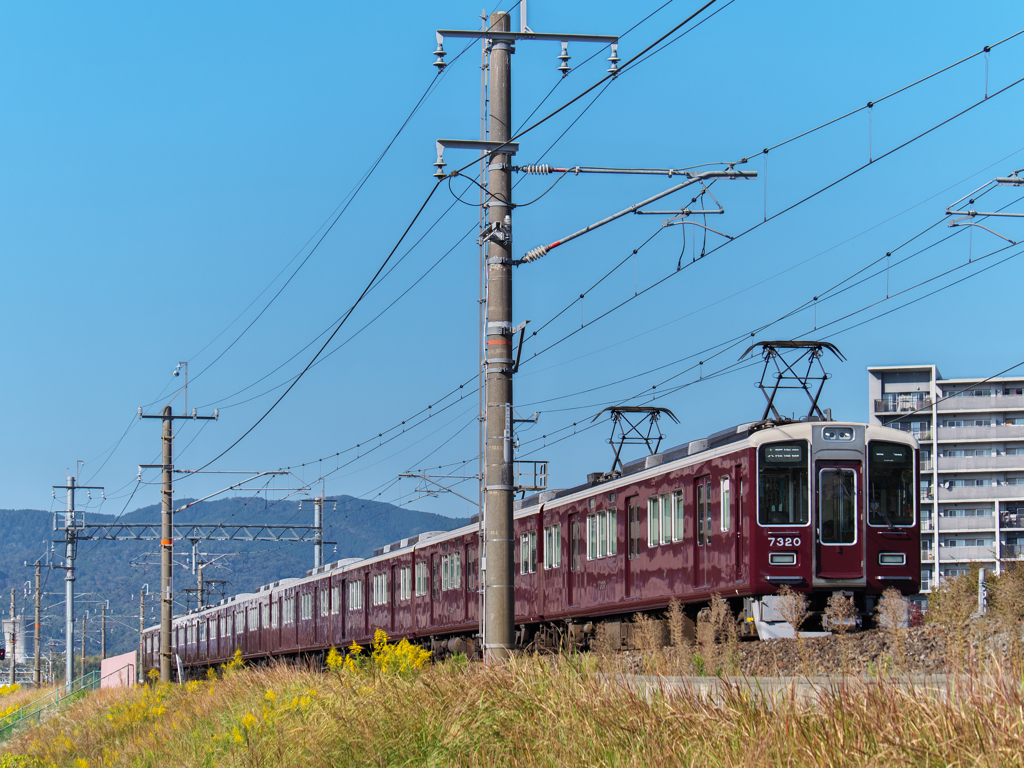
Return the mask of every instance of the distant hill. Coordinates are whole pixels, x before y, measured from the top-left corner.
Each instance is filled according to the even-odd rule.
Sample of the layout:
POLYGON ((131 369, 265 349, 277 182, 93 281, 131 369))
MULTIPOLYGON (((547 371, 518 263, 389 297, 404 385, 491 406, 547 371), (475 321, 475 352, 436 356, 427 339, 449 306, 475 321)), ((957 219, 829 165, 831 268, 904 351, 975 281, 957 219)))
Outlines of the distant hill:
MULTIPOLYGON (((146 599, 146 625, 158 620, 159 556, 156 541, 80 541, 76 566, 76 654, 80 652, 81 617, 87 614, 87 653, 99 653, 100 603, 108 599, 107 650, 110 655, 138 647, 139 595, 144 584, 148 584, 151 597, 146 599)), ((427 530, 451 530, 469 523, 469 518, 451 518, 342 495, 324 503, 325 542, 324 561, 371 556, 375 548, 427 530)), ((313 544, 261 542, 204 541, 198 546, 206 561, 227 553, 203 571, 205 580, 226 580, 226 595, 253 591, 261 585, 286 577, 304 575, 313 565, 313 544)), ((26 591, 34 577, 33 565, 61 535, 52 531, 52 513, 40 510, 0 510, 0 612, 8 616, 11 588, 15 589, 18 612, 27 618, 26 628, 31 626, 33 595, 26 591)), ((200 503, 175 516, 175 523, 276 524, 312 525, 313 503, 290 501, 266 503, 263 499, 232 498, 200 503)), ((45 651, 49 640, 54 640, 54 655, 60 655, 64 646, 64 570, 44 568, 42 637, 45 651)), ((175 542, 176 613, 184 610, 186 597, 180 590, 197 586, 191 569, 191 545, 187 542, 175 542)), ((123 515, 117 522, 159 524, 160 506, 151 505, 123 515)), ((89 514, 86 523, 113 523, 115 516, 89 514)), ((54 565, 63 563, 63 545, 54 543, 54 565)), ((190 499, 174 499, 177 507, 190 499)), ((30 638, 28 646, 30 655, 34 648, 30 638)))

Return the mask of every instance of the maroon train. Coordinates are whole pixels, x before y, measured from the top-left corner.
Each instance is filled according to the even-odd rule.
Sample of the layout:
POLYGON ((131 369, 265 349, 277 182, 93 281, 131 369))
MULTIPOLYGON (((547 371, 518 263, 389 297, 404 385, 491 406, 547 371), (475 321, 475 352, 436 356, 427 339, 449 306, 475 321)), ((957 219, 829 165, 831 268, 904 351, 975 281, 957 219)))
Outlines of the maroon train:
MULTIPOLYGON (((609 636, 631 643, 631 617, 641 611, 657 617, 675 597, 691 622, 716 593, 729 600, 748 632, 771 638, 793 634, 774 607, 782 584, 808 595, 812 610, 820 612, 833 591, 851 594, 865 617, 885 587, 913 595, 919 591, 918 448, 913 436, 890 428, 839 422, 795 422, 774 426, 748 424, 627 464, 619 477, 599 476, 593 483, 567 490, 548 491, 516 503, 516 626, 519 646, 588 642, 596 622, 609 622, 609 636)), ((372 558, 339 561, 173 619, 172 643, 185 668, 201 668, 229 660, 237 649, 246 658, 313 656, 330 648, 369 643, 377 627, 393 638, 406 637, 436 652, 461 651, 471 655, 480 648, 480 528, 475 524, 454 531, 425 534, 381 548, 372 558)), ((144 670, 158 665, 158 626, 144 631, 144 670)))

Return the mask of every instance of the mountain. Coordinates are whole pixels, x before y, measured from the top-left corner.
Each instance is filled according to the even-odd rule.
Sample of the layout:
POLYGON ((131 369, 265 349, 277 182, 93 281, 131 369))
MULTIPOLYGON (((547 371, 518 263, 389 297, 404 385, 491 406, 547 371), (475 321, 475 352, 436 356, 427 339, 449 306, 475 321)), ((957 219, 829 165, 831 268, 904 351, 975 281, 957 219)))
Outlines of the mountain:
MULTIPOLYGON (((86 616, 86 653, 99 653, 101 604, 107 601, 107 650, 108 656, 137 648, 140 592, 148 584, 145 625, 158 621, 159 561, 157 541, 103 541, 81 540, 77 546, 75 652, 80 653, 82 617, 86 616)), ((469 523, 469 518, 453 518, 340 495, 324 503, 324 563, 350 557, 369 557, 377 547, 426 531, 451 530, 469 523)), ((64 554, 63 533, 53 531, 53 514, 40 510, 0 510, 0 611, 8 617, 10 592, 14 588, 18 614, 27 617, 26 630, 32 629, 34 563, 37 558, 47 563, 47 550, 53 545, 52 564, 62 566, 64 554)), ((198 546, 202 561, 213 562, 204 569, 204 581, 224 581, 220 587, 226 595, 248 592, 281 578, 304 575, 313 565, 313 544, 242 541, 201 541, 198 546)), ((313 502, 278 501, 248 498, 231 498, 198 503, 175 516, 175 525, 203 523, 222 524, 313 525, 313 502)), ((52 644, 54 656, 64 649, 64 570, 44 568, 42 639, 45 654, 52 644)), ((188 600, 195 606, 195 592, 188 596, 181 590, 196 587, 197 579, 191 569, 191 543, 176 541, 174 585, 176 593, 175 613, 184 611, 188 600)), ((160 525, 160 506, 152 504, 119 517, 87 513, 86 524, 118 523, 160 525)), ((29 654, 35 652, 31 636, 27 646, 29 654)), ((175 498, 176 507, 191 501, 175 498)), ((207 597, 207 603, 221 598, 216 594, 207 597)))

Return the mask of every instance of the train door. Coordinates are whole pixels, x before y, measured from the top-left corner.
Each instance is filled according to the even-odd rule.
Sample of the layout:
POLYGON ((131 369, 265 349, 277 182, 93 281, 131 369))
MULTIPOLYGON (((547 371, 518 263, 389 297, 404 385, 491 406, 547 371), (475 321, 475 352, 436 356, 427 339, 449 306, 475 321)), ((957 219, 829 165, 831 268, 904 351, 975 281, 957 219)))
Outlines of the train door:
POLYGON ((743 581, 743 549, 742 542, 744 530, 744 497, 745 485, 741 474, 742 468, 738 466, 736 470, 736 500, 734 505, 735 513, 735 548, 734 552, 735 576, 735 581, 743 581))
POLYGON ((431 555, 431 627, 436 625, 441 606, 440 607, 441 569, 441 559, 440 554, 436 553, 431 555))
POLYGON ((816 577, 828 579, 856 579, 863 576, 863 543, 861 533, 862 470, 860 462, 818 461, 816 465, 817 481, 817 497, 815 529, 816 577))
POLYGON ((703 476, 696 480, 695 494, 696 504, 696 530, 695 543, 696 549, 694 583, 696 587, 709 585, 709 564, 711 529, 711 485, 710 476, 703 476))
POLYGON ((568 597, 568 606, 576 606, 580 604, 583 581, 581 552, 582 532, 578 514, 574 513, 568 516, 569 528, 569 561, 570 567, 568 597))
POLYGON ((395 623, 396 615, 396 606, 400 597, 400 586, 396 577, 398 573, 398 567, 393 564, 390 568, 389 582, 390 586, 389 607, 390 624, 389 625, 389 633, 394 634, 396 627, 395 623))
POLYGON ((640 509, 639 496, 633 496, 626 499, 627 515, 626 531, 627 541, 627 557, 625 567, 626 574, 625 589, 626 598, 636 597, 635 573, 636 561, 639 555, 641 530, 640 523, 640 509))

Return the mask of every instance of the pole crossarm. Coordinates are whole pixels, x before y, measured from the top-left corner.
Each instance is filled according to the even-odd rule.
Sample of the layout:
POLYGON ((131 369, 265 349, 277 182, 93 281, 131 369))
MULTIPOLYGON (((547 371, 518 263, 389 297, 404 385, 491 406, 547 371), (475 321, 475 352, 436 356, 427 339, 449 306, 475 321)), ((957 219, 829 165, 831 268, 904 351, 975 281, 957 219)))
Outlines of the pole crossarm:
MULTIPOLYGON (((317 531, 322 530, 314 526, 254 524, 247 525, 202 524, 172 526, 173 539, 177 540, 260 541, 276 541, 313 542, 317 531)), ((152 524, 87 524, 79 537, 95 540, 137 540, 141 541, 162 540, 160 523, 152 524)))
POLYGON ((521 40, 526 41, 577 42, 608 44, 618 43, 619 39, 618 35, 597 35, 575 34, 520 32, 489 30, 463 30, 439 29, 436 33, 438 45, 442 43, 444 38, 459 38, 482 39, 513 42, 521 40))
MULTIPOLYGON (((479 508, 479 503, 455 491, 451 488, 442 484, 435 479, 437 477, 445 478, 450 476, 441 475, 433 476, 423 473, 415 473, 410 472, 398 474, 400 478, 415 478, 435 486, 442 492, 448 492, 468 502, 472 505, 479 508)), ((435 494, 439 491, 432 491, 426 488, 418 487, 415 491, 429 495, 435 494)), ((466 479, 475 479, 474 475, 466 479)))

